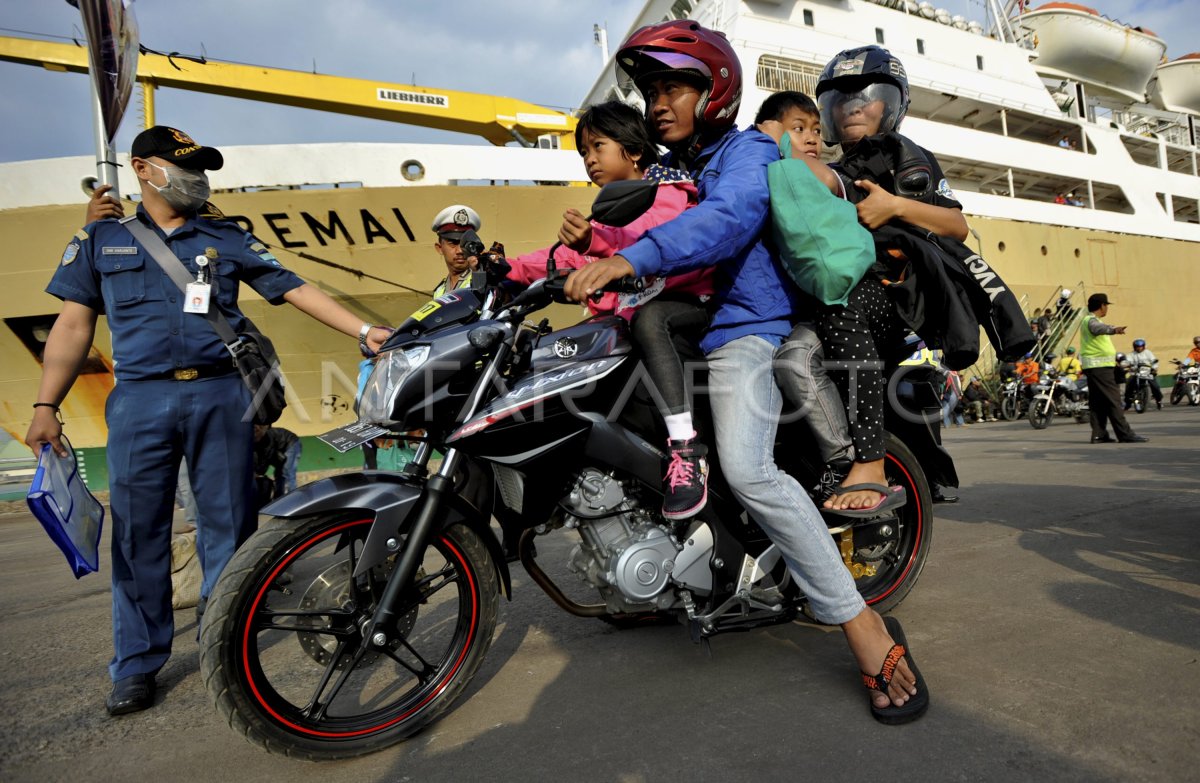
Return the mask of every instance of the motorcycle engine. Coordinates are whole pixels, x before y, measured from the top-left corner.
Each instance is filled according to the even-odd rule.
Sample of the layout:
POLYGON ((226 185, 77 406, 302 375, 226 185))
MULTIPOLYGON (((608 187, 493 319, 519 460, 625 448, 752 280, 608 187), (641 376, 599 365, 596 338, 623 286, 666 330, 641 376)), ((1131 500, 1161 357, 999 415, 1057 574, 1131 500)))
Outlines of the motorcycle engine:
POLYGON ((675 603, 674 592, 666 591, 677 554, 682 548, 667 529, 626 492, 622 482, 610 475, 588 467, 581 474, 562 505, 567 512, 563 526, 577 529, 582 539, 569 556, 568 567, 586 583, 596 588, 603 597, 610 612, 640 612, 667 609, 675 603))

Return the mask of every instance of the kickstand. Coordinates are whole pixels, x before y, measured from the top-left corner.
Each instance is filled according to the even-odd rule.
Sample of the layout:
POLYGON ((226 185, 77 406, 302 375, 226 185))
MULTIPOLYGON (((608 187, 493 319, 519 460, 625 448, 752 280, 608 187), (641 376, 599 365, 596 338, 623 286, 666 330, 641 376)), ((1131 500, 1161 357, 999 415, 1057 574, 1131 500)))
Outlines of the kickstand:
POLYGON ((691 639, 694 644, 702 645, 710 660, 713 658, 712 649, 709 636, 703 634, 700 624, 697 620, 693 619, 689 621, 689 632, 691 639))

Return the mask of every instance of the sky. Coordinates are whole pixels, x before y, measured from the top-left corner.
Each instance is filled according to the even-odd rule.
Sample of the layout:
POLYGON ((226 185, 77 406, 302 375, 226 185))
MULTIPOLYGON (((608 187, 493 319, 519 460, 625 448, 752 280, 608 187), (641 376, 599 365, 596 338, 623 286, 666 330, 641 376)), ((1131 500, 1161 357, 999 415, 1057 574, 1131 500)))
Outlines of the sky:
MULTIPOLYGON (((207 55, 212 58, 383 81, 507 96, 558 109, 573 109, 581 102, 600 68, 601 54, 592 37, 593 24, 607 25, 610 47, 616 48, 643 5, 642 0, 457 0, 451 3, 404 0, 136 0, 133 5, 143 44, 155 50, 207 55)), ((400 141, 424 143, 481 143, 475 137, 404 125, 161 88, 156 93, 157 121, 186 129, 207 145, 361 141, 400 141)), ((0 61, 0 162, 93 153, 88 77, 0 61)), ((1156 31, 1166 41, 1171 58, 1200 49, 1200 18, 1191 7, 1195 0, 1083 0, 1109 16, 1156 31)), ((79 12, 64 0, 0 0, 0 35, 37 34, 80 37, 79 12)), ((136 90, 115 144, 124 152, 140 127, 140 90, 136 90)), ((934 5, 982 19, 982 0, 935 0, 934 5)))

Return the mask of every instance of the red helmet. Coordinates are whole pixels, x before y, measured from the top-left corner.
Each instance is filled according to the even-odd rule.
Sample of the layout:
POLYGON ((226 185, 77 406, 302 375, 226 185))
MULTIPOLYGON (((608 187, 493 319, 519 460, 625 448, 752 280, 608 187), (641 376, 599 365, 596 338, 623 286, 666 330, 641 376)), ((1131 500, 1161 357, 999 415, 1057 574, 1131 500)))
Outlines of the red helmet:
POLYGON ((676 20, 643 27, 635 31, 622 45, 615 58, 618 74, 633 82, 641 93, 643 82, 670 72, 691 72, 702 78, 706 86, 696 107, 696 120, 707 128, 721 129, 733 126, 740 104, 742 89, 741 66, 735 52, 723 33, 705 28, 693 21, 676 20))

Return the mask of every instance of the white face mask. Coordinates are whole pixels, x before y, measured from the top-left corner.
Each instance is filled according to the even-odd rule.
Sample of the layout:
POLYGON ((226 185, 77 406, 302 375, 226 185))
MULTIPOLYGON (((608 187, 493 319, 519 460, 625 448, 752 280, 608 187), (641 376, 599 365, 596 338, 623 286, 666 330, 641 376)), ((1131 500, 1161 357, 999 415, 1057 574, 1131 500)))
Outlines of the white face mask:
POLYGON ((151 166, 162 170, 167 182, 162 186, 151 184, 169 205, 182 212, 194 212, 206 202, 211 192, 207 176, 203 171, 195 171, 172 166, 166 167, 147 161, 151 166))

